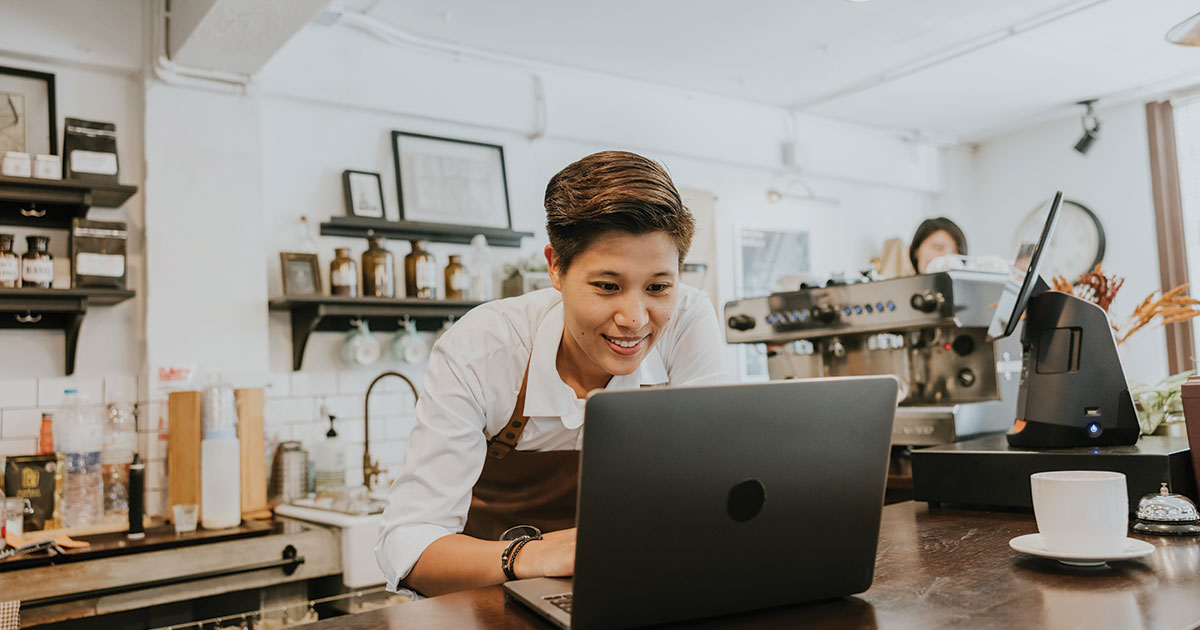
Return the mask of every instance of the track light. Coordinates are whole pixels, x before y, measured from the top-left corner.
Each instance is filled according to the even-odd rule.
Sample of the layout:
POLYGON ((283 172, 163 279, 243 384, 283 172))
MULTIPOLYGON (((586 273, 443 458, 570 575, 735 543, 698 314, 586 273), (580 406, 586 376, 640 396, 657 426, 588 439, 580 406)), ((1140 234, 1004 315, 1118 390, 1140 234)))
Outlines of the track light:
POLYGON ((1100 123, 1094 112, 1093 106, 1097 99, 1091 99, 1076 103, 1087 107, 1081 119, 1083 129, 1083 133, 1074 146, 1074 150, 1083 155, 1087 154, 1098 137, 1100 127, 1100 123))

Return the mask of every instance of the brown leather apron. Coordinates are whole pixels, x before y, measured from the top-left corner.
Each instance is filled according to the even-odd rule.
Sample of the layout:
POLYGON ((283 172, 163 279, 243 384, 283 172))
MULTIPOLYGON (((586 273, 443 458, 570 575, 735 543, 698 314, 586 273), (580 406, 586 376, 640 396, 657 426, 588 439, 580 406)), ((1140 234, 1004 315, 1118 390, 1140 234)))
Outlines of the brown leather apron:
POLYGON ((506 529, 518 525, 534 525, 544 533, 574 527, 576 522, 576 499, 579 469, 579 450, 567 450, 536 452, 515 450, 528 421, 522 414, 528 380, 528 366, 512 415, 503 429, 489 440, 483 469, 473 489, 471 503, 463 533, 480 539, 497 540, 506 529))

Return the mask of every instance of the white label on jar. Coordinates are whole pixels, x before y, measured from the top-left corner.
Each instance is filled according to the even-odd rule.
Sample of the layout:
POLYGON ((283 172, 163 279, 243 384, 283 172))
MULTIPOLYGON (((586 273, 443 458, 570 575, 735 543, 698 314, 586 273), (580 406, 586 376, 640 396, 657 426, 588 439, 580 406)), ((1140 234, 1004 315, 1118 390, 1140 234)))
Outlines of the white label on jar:
POLYGON ((0 286, 11 285, 16 283, 20 278, 20 266, 16 257, 9 256, 0 258, 0 286))
POLYGON ((418 288, 436 288, 436 268, 428 258, 423 258, 416 261, 416 283, 418 288))
POLYGON ((354 270, 346 267, 343 267, 333 272, 331 283, 334 286, 341 286, 352 287, 356 286, 357 278, 354 270))
POLYGON ((81 252, 76 255, 76 275, 111 277, 119 278, 125 276, 125 257, 121 255, 86 253, 81 252))
POLYGON ((70 171, 80 173, 89 173, 103 175, 116 175, 118 171, 118 163, 116 154, 73 149, 70 153, 70 171))
POLYGON ((467 279, 464 270, 460 268, 452 272, 450 280, 451 290, 460 292, 466 290, 467 279))
POLYGON ((54 273, 53 260, 43 259, 32 260, 28 259, 22 259, 22 277, 23 281, 40 284, 47 284, 53 281, 54 273))

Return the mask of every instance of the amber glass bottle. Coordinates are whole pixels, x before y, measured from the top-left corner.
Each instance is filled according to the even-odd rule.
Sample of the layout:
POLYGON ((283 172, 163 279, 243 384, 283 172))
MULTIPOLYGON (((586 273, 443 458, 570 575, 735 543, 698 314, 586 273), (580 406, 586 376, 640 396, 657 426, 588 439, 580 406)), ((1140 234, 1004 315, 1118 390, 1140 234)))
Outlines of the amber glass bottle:
POLYGON ((362 290, 364 297, 395 297, 394 258, 391 252, 385 248, 382 237, 372 236, 368 239, 369 246, 362 256, 362 267, 363 277, 362 290))
POLYGON ((330 265, 330 278, 331 294, 337 296, 358 297, 358 278, 357 265, 349 255, 349 248, 335 248, 335 256, 330 265))
POLYGON ((465 291, 468 283, 468 279, 465 267, 460 263, 460 256, 452 254, 449 258, 449 262, 444 271, 445 298, 448 300, 461 300, 465 298, 465 291))
POLYGON ((14 234, 0 234, 0 288, 15 288, 20 285, 21 275, 20 259, 13 250, 14 234))
POLYGON ((425 250, 425 241, 421 240, 412 241, 412 250, 405 258, 405 270, 407 297, 426 299, 436 299, 437 271, 433 255, 425 250))
POLYGON ((41 236, 27 236, 27 251, 22 257, 22 287, 29 288, 51 288, 54 274, 53 263, 53 258, 48 252, 49 237, 41 236))

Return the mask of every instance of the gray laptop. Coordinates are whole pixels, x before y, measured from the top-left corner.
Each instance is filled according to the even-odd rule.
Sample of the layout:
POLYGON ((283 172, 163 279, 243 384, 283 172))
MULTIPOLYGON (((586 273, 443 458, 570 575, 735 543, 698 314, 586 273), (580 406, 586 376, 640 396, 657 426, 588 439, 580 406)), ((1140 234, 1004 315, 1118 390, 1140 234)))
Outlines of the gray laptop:
POLYGON ((597 393, 586 402, 574 579, 532 579, 505 583, 506 592, 564 629, 625 628, 693 619, 845 596, 865 591, 872 582, 898 382, 887 376, 800 380, 710 387, 653 389, 597 393))

